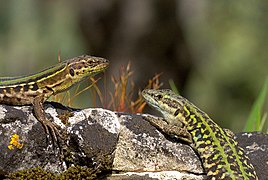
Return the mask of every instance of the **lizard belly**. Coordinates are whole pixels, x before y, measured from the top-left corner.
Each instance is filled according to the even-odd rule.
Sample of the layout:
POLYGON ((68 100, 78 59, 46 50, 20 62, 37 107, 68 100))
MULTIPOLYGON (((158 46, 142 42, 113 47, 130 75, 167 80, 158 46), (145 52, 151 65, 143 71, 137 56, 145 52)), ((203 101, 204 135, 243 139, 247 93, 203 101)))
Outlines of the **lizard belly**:
MULTIPOLYGON (((23 91, 23 88, 7 87, 5 88, 0 88, 0 102, 1 104, 18 105, 28 105, 32 104, 35 97, 41 94, 44 94, 45 91, 42 89, 38 89, 38 88, 35 90, 28 89, 27 91, 23 91)), ((45 93, 45 98, 49 97, 52 93, 52 92, 50 93, 45 93)))
POLYGON ((16 105, 27 105, 32 104, 34 97, 34 96, 31 97, 27 96, 27 97, 24 95, 20 93, 18 93, 14 95, 8 94, 3 94, 5 95, 1 94, 0 97, 0 102, 1 104, 16 105))

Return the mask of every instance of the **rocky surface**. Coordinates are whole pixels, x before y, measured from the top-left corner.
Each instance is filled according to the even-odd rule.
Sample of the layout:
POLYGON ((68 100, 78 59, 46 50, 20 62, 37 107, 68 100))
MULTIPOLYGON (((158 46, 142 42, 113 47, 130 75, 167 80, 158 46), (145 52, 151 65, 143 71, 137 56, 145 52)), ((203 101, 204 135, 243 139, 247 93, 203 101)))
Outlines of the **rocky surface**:
POLYGON ((268 135, 260 132, 256 132, 250 133, 241 132, 236 134, 236 139, 238 142, 240 146, 244 148, 246 153, 251 160, 251 161, 254 166, 258 176, 260 180, 267 180, 268 178, 268 135))
MULTIPOLYGON (((64 173, 68 172, 69 168, 78 166, 83 168, 87 167, 89 171, 78 174, 84 170, 79 169, 77 176, 81 177, 83 173, 87 177, 95 177, 112 180, 121 179, 203 179, 205 178, 201 162, 196 154, 188 145, 165 136, 154 127, 144 120, 141 115, 131 115, 120 113, 116 113, 108 110, 97 108, 92 108, 80 110, 67 108, 57 103, 45 103, 46 115, 55 122, 62 130, 65 135, 61 143, 61 149, 52 145, 52 141, 47 141, 47 137, 42 126, 33 115, 31 106, 14 106, 0 105, 0 178, 6 177, 7 174, 38 167, 53 173, 64 173)), ((239 143, 246 151, 255 166, 260 179, 265 179, 268 175, 268 136, 261 133, 240 133, 236 135, 239 143)))

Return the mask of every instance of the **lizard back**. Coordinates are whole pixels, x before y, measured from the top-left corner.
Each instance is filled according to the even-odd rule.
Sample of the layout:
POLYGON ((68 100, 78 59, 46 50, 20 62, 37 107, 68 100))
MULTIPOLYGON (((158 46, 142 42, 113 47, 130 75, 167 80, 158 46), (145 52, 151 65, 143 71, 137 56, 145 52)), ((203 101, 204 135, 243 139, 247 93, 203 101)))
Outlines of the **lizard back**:
POLYGON ((187 100, 184 100, 189 102, 184 105, 184 111, 185 119, 187 122, 187 129, 192 135, 194 144, 191 146, 197 151, 201 158, 204 166, 207 172, 208 177, 214 177, 217 179, 244 179, 246 176, 249 179, 256 179, 256 174, 253 166, 249 161, 249 159, 242 148, 238 144, 235 140, 233 135, 229 132, 223 129, 217 124, 205 113, 198 108, 187 100))
POLYGON ((231 132, 224 130, 217 124, 205 113, 185 98, 176 94, 170 90, 154 90, 150 89, 148 90, 144 90, 142 94, 148 104, 152 106, 162 113, 166 122, 171 125, 185 127, 192 137, 192 142, 191 146, 199 155, 202 161, 205 170, 209 179, 258 179, 253 166, 250 162, 249 159, 242 148, 238 144, 231 132))

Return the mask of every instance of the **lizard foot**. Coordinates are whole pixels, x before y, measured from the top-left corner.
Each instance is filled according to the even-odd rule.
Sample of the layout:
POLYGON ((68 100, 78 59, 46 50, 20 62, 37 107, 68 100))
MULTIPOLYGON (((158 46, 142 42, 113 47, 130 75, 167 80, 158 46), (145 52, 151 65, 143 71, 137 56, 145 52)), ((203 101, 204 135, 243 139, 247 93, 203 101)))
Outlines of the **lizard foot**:
POLYGON ((51 142, 48 140, 51 139, 52 145, 55 149, 56 146, 58 146, 61 152, 61 140, 64 140, 64 138, 61 134, 59 128, 60 130, 60 127, 54 123, 48 120, 44 120, 46 121, 41 121, 41 125, 42 124, 46 134, 47 134, 47 143, 51 142))

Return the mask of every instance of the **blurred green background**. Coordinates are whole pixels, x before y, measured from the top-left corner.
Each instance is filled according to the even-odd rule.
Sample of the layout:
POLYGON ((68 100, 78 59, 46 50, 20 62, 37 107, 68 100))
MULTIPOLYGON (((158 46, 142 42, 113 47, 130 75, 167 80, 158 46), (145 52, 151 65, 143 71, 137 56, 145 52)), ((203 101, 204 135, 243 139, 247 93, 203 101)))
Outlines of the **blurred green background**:
MULTIPOLYGON (((137 88, 143 88, 148 80, 155 74, 162 72, 162 79, 165 88, 169 88, 168 80, 173 79, 181 94, 189 99, 210 115, 221 126, 230 128, 235 131, 241 131, 249 114, 250 109, 260 90, 267 75, 268 35, 267 31, 268 23, 268 2, 263 0, 257 1, 227 1, 162 0, 158 1, 148 0, 112 0, 108 1, 100 0, 85 0, 69 1, 57 0, 49 1, 23 0, 17 1, 12 0, 8 1, 0 1, 0 76, 12 76, 33 73, 56 63, 59 50, 62 60, 84 54, 88 54, 107 58, 111 61, 111 65, 106 75, 106 81, 109 82, 111 74, 117 73, 120 67, 130 61, 135 72, 134 79, 137 88)), ((74 103, 74 107, 86 107, 91 106, 90 98, 84 98, 90 94, 86 92, 74 103)))

